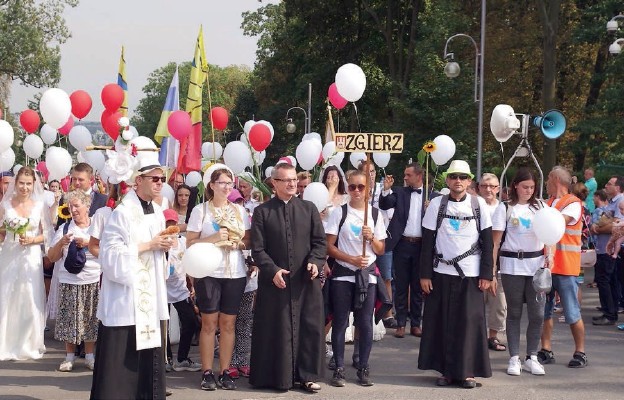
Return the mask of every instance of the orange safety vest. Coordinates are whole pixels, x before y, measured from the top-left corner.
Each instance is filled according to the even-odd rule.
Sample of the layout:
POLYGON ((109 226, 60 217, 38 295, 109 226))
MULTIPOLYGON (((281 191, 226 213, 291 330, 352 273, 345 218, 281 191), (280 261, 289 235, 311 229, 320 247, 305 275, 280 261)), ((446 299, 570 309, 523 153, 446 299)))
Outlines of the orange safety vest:
MULTIPOLYGON (((580 274, 581 256, 582 217, 582 206, 581 208, 581 214, 577 221, 574 225, 566 225, 565 233, 561 239, 556 245, 554 260, 554 265, 551 271, 554 274, 573 276, 577 276, 580 274)), ((572 194, 567 194, 560 198, 555 207, 557 210, 561 211, 570 204, 582 201, 572 194)), ((552 206, 555 199, 551 197, 548 201, 547 205, 552 206)))

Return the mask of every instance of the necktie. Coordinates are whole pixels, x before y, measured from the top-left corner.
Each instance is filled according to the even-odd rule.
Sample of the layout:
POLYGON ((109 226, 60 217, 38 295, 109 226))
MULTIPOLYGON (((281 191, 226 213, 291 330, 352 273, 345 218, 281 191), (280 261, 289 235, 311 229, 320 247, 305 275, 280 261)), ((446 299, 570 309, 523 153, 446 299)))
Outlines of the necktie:
POLYGON ((410 187, 409 186, 410 192, 411 193, 415 192, 419 194, 423 193, 422 192, 422 189, 418 189, 410 187))

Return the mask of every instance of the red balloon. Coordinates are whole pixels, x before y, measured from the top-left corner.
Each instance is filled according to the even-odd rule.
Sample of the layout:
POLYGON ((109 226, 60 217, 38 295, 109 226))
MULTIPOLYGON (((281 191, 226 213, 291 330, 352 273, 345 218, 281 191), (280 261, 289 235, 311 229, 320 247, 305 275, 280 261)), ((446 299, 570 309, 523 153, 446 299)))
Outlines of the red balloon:
POLYGON ((68 175, 60 180, 60 184, 63 192, 69 192, 70 183, 70 178, 68 175))
POLYGON ((37 112, 31 109, 27 109, 20 114, 20 123, 23 128, 26 132, 30 134, 38 130, 40 123, 40 118, 37 112))
POLYGON ((248 139, 250 144, 255 150, 259 152, 265 150, 271 142, 271 136, 270 129, 265 125, 261 123, 257 123, 252 126, 250 130, 248 135, 248 139))
POLYGON ((41 172, 46 182, 48 180, 49 172, 45 161, 40 161, 36 166, 36 170, 41 172))
POLYGON ((101 122, 103 130, 110 136, 113 141, 116 141, 119 135, 120 126, 118 122, 122 115, 121 113, 115 111, 103 110, 101 117, 101 122))
POLYGON ((101 99, 104 106, 107 110, 116 111, 120 108, 123 103, 124 99, 124 92, 122 88, 116 84, 112 83, 106 85, 102 90, 101 95, 101 99))
POLYGON ((341 96, 338 91, 335 83, 333 83, 329 86, 328 93, 328 97, 332 105, 339 110, 345 107, 348 102, 348 101, 341 96))
POLYGON ((80 120, 84 118, 90 111, 92 107, 92 100, 90 96, 86 91, 82 90, 77 90, 70 95, 70 99, 72 107, 72 114, 80 120))
POLYGON ((227 110, 222 107, 215 107, 211 109, 211 120, 213 125, 215 129, 219 130, 223 130, 227 127, 229 115, 227 110))
POLYGON ((62 135, 68 135, 71 129, 73 128, 74 124, 73 118, 70 115, 70 117, 64 126, 58 129, 59 133, 62 135))
POLYGON ((180 141, 189 136, 191 132, 192 128, 192 124, 190 114, 185 111, 179 110, 171 113, 167 121, 167 125, 169 133, 176 139, 180 141))

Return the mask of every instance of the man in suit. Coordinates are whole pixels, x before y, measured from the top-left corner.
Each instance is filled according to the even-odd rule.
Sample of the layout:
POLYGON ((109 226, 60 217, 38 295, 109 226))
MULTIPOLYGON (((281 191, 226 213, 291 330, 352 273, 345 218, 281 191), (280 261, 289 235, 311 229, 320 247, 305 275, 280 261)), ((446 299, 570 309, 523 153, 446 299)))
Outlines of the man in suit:
POLYGON ((386 251, 393 251, 393 266, 395 287, 394 302, 396 313, 397 326, 394 336, 403 339, 408 315, 410 322, 410 333, 418 338, 422 335, 421 322, 423 298, 420 284, 419 265, 422 231, 421 223, 425 208, 425 193, 423 189, 423 181, 424 171, 418 163, 411 163, 404 170, 404 186, 393 186, 394 180, 392 175, 387 175, 383 183, 383 190, 379 199, 379 207, 383 210, 394 209, 394 214, 388 226, 388 237, 386 241, 386 251))
MULTIPOLYGON (((96 192, 92 189, 93 168, 88 163, 79 163, 72 169, 71 176, 71 187, 76 190, 81 190, 90 196, 91 200, 91 205, 89 211, 89 217, 93 216, 98 209, 106 206, 107 196, 103 194, 96 192)), ((57 227, 68 221, 69 219, 58 218, 57 227)), ((58 205, 62 205, 64 202, 62 199, 58 205)))

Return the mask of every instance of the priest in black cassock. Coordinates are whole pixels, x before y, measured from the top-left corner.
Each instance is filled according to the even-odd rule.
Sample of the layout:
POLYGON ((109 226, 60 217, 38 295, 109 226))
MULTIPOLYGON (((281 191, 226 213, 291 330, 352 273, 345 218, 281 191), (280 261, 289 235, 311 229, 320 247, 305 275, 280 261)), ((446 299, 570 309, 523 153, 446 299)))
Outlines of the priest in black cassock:
POLYGON ((319 213, 314 204, 296 197, 297 179, 295 168, 289 164, 281 163, 276 166, 271 174, 277 196, 256 208, 253 216, 251 234, 253 259, 260 269, 252 335, 250 385, 288 391, 297 384, 306 391, 315 392, 321 388, 316 381, 323 376, 325 351, 324 340, 324 306, 318 272, 325 263, 326 251, 326 239, 319 213))
POLYGON ((127 193, 111 215, 103 231, 100 243, 100 259, 102 267, 102 281, 97 316, 100 321, 91 394, 91 399, 165 399, 164 335, 163 322, 169 318, 167 306, 167 293, 165 283, 166 264, 164 254, 172 245, 171 237, 159 235, 166 227, 162 209, 153 200, 160 192, 165 181, 164 171, 160 165, 149 159, 142 159, 135 175, 136 189, 127 193))

